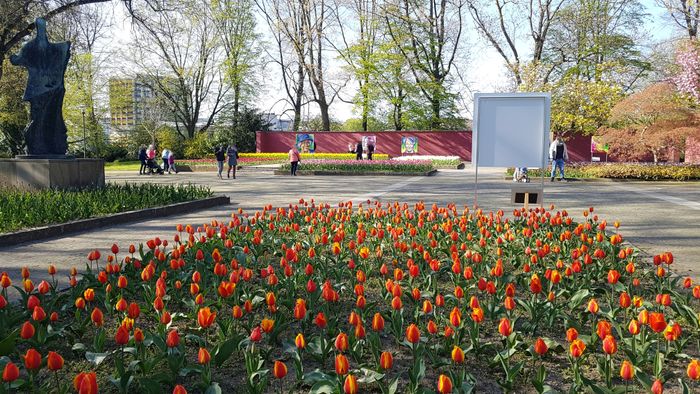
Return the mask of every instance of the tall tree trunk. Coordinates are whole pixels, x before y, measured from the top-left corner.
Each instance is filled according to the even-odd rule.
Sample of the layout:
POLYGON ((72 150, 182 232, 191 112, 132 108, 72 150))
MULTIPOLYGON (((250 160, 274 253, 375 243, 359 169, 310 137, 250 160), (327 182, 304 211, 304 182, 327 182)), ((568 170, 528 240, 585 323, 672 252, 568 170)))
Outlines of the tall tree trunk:
POLYGON ((435 94, 431 100, 432 111, 431 122, 430 126, 432 130, 436 130, 440 129, 441 125, 440 115, 441 105, 440 99, 435 94))
POLYGON ((321 114, 322 126, 322 131, 330 131, 330 127, 329 106, 325 100, 325 92, 321 91, 319 93, 319 99, 318 103, 321 114))
POLYGON ((234 91, 233 114, 233 126, 235 130, 239 123, 240 109, 239 111, 240 105, 240 94, 241 84, 238 80, 234 85, 234 91))
POLYGON ((304 68, 303 63, 299 62, 297 73, 298 77, 296 94, 294 104, 293 102, 294 112, 293 131, 298 131, 299 129, 301 118, 302 101, 304 88, 304 68))

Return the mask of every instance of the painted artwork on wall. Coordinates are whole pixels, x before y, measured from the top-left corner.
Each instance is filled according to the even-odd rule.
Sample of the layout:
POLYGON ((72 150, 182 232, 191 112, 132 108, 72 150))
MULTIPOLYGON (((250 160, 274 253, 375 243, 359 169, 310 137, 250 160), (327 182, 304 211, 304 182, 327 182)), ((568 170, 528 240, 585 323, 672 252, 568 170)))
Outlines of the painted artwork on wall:
POLYGON ((377 149, 376 140, 376 136, 372 135, 368 136, 362 136, 362 141, 363 151, 367 152, 369 149, 367 148, 371 145, 374 146, 374 151, 378 150, 377 149))
POLYGON ((608 153, 609 149, 609 145, 603 143, 601 137, 597 136, 593 136, 591 139, 591 153, 596 153, 603 152, 608 153))
POLYGON ((402 137, 401 144, 401 153, 404 154, 417 154, 418 152, 418 137, 402 137))
POLYGON ((314 153, 316 148, 315 143, 314 134, 302 133, 296 135, 296 147, 300 153, 314 153))

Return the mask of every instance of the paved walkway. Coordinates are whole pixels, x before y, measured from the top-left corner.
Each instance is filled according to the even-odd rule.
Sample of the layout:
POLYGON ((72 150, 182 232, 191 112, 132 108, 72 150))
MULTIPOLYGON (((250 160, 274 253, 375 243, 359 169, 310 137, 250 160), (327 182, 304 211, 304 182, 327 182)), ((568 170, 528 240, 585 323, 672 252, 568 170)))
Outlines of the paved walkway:
MULTIPOLYGON (((72 265, 83 269, 88 251, 95 248, 105 251, 115 242, 124 250, 131 244, 137 244, 157 236, 170 240, 178 223, 197 225, 216 219, 228 219, 233 211, 240 207, 248 211, 261 209, 264 205, 283 206, 297 202, 300 197, 335 204, 339 201, 377 199, 381 201, 396 201, 436 203, 443 205, 450 202, 470 206, 474 204, 474 174, 471 169, 441 171, 433 177, 361 176, 340 177, 326 176, 291 177, 274 175, 269 171, 241 171, 237 180, 218 180, 215 173, 184 173, 160 176, 140 176, 125 172, 113 172, 106 174, 109 182, 154 182, 167 184, 186 182, 209 186, 214 192, 230 196, 233 205, 181 215, 159 218, 146 216, 141 222, 121 225, 60 238, 19 245, 0 247, 0 271, 9 271, 13 278, 18 278, 21 266, 29 266, 36 281, 45 276, 48 262, 56 264, 64 278, 72 265)), ((652 254, 668 251, 674 252, 676 272, 699 278, 700 248, 700 182, 552 182, 544 182, 546 206, 552 203, 559 208, 567 209, 575 218, 580 218, 583 210, 593 205, 597 214, 611 223, 617 219, 622 223, 620 230, 626 240, 652 254)), ((510 197, 511 182, 504 180, 503 170, 479 169, 478 203, 482 208, 511 210, 510 197)))

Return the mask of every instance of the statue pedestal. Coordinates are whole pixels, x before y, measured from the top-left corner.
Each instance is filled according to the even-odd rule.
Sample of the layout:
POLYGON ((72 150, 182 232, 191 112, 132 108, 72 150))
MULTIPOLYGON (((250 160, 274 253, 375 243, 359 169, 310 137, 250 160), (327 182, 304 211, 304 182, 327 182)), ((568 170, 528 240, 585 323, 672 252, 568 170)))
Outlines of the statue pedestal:
POLYGON ((34 156, 19 156, 15 159, 0 159, 0 186, 18 187, 25 189, 45 189, 49 188, 62 189, 96 186, 100 187, 105 185, 104 159, 77 159, 69 156, 46 158, 41 158, 34 156))

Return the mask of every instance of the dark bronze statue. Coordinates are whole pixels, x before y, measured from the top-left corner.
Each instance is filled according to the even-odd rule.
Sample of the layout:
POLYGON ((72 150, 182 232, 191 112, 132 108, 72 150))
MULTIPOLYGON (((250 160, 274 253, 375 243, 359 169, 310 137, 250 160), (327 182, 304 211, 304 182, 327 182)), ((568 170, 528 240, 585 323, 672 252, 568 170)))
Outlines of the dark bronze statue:
POLYGON ((64 76, 70 56, 70 42, 50 43, 47 36, 45 20, 40 18, 35 20, 36 30, 36 37, 24 45, 18 55, 11 55, 10 60, 13 65, 22 66, 28 69, 28 81, 23 100, 30 102, 30 109, 31 119, 24 132, 28 156, 44 156, 48 157, 65 156, 67 149, 67 132, 62 113, 62 106, 65 93, 64 82, 64 76))

